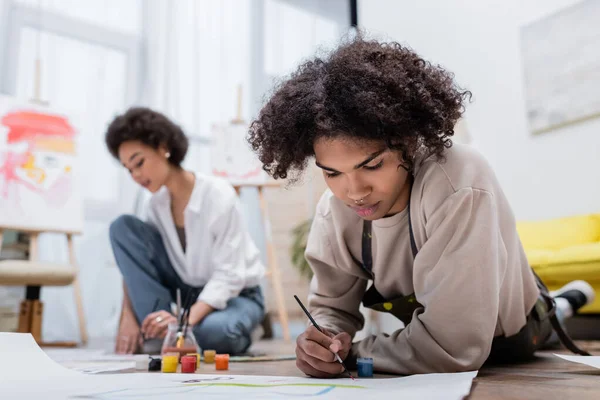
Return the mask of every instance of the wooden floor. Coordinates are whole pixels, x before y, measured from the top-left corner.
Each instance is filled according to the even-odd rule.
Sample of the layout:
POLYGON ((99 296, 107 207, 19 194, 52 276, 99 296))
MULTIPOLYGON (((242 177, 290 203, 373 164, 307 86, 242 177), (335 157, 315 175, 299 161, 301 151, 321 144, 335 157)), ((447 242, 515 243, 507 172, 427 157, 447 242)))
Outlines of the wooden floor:
MULTIPOLYGON (((600 399, 600 369, 595 369, 587 366, 566 361, 553 355, 553 353, 572 354, 567 351, 558 349, 553 351, 544 351, 539 353, 536 360, 526 364, 507 366, 485 367, 481 369, 476 379, 469 399, 473 400, 512 399, 539 399, 550 400, 557 399, 596 400, 600 399)), ((246 363, 230 363, 230 370, 223 373, 230 374, 289 376, 304 376, 295 366, 295 361, 278 361, 276 362, 246 363)), ((260 352, 265 351, 274 354, 293 354, 294 345, 277 341, 260 341, 252 349, 260 352)), ((581 346, 595 354, 600 355, 600 341, 595 342, 578 342, 581 346)), ((216 373, 209 365, 199 372, 216 373)), ((392 377, 388 375, 375 375, 379 377, 392 377)))
MULTIPOLYGON (((583 400, 592 399, 596 400, 600 399, 600 370, 587 366, 566 361, 553 355, 553 353, 572 354, 567 351, 556 349, 557 350, 539 352, 535 361, 526 364, 506 366, 485 367, 480 370, 478 376, 475 380, 469 399, 530 399, 559 400, 570 399, 583 400)), ((258 362, 230 362, 228 371, 216 371, 213 365, 201 364, 200 368, 197 373, 214 374, 293 376, 305 376, 295 367, 295 360, 286 361, 258 362)), ((251 349, 252 353, 264 353, 274 355, 289 355, 294 354, 295 343, 291 342, 284 342, 280 340, 264 340, 255 343, 251 349)), ((600 341, 577 342, 582 347, 596 355, 600 355, 600 341)), ((388 378, 394 376, 378 374, 376 378, 388 378)))

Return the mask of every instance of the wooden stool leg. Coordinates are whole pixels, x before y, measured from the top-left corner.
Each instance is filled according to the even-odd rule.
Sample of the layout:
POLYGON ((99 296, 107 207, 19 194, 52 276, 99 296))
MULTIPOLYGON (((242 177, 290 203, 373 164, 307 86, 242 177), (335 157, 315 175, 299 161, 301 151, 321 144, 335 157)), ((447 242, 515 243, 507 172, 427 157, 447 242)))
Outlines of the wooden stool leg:
POLYGON ((80 334, 82 343, 85 344, 88 342, 88 336, 83 306, 81 294, 80 284, 77 276, 72 284, 73 286, 75 300, 77 311, 79 326, 80 334))
MULTIPOLYGON (((88 337, 85 318, 80 285, 78 277, 79 275, 78 271, 72 284, 74 292, 75 302, 77 310, 78 319, 81 339, 82 343, 86 344, 88 340, 88 337)), ((76 258, 74 249, 74 245, 72 235, 67 235, 67 236, 70 261, 72 268, 78 270, 76 258)))
POLYGON ((42 323, 43 307, 43 303, 39 300, 33 300, 32 303, 31 326, 31 334, 38 344, 42 342, 42 323))
POLYGON ((289 327, 288 314, 285 304, 284 293, 281 276, 274 248, 272 241, 269 221, 267 216, 266 203, 265 199, 264 199, 262 187, 258 187, 258 191, 261 213, 264 222, 265 228, 267 258, 271 274, 271 281, 274 289, 278 311, 279 319, 282 327, 284 340, 288 341, 291 339, 289 327))
POLYGON ((28 300, 23 300, 20 304, 20 308, 17 332, 22 333, 31 333, 31 328, 32 306, 33 306, 32 301, 28 300))

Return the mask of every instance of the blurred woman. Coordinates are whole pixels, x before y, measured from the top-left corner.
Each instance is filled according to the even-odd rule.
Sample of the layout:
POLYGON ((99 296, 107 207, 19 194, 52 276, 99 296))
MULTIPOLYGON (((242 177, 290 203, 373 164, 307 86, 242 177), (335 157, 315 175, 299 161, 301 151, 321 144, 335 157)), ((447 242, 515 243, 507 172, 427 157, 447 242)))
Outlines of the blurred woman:
POLYGON ((177 289, 181 289, 182 297, 192 289, 199 289, 200 293, 190 310, 189 321, 200 348, 213 349, 220 353, 244 353, 251 344, 251 332, 264 318, 264 299, 259 284, 264 274, 264 268, 258 251, 251 239, 242 218, 238 196, 228 181, 183 169, 181 165, 188 148, 188 140, 180 127, 158 112, 145 108, 132 108, 113 120, 106 133, 106 144, 110 152, 128 170, 135 182, 152 193, 149 203, 147 219, 143 220, 131 215, 124 215, 115 220, 110 226, 110 238, 115 258, 124 280, 124 296, 123 307, 118 336, 127 340, 117 340, 117 353, 130 353, 138 351, 142 336, 147 340, 156 338, 157 345, 165 337, 168 325, 178 320, 171 312, 171 303, 175 302, 177 289))

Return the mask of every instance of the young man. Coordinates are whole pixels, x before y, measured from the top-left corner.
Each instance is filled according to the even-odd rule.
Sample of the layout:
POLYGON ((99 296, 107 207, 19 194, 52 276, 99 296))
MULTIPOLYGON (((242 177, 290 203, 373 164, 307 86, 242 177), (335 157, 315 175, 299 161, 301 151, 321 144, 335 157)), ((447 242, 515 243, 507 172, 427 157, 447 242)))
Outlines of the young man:
MULTIPOLYGON (((451 144, 455 124, 463 112, 463 102, 471 94, 456 87, 450 73, 423 60, 411 50, 396 43, 380 43, 359 38, 335 51, 327 58, 308 61, 279 86, 251 127, 249 141, 264 165, 264 169, 276 178, 287 178, 303 170, 311 157, 322 170, 329 189, 319 201, 305 255, 315 274, 309 292, 309 309, 325 334, 311 326, 297 339, 297 366, 309 376, 328 377, 340 375, 342 368, 335 360, 334 351, 352 367, 357 357, 373 357, 375 370, 400 374, 477 370, 487 360, 516 361, 526 359, 550 337, 554 303, 531 271, 518 236, 512 210, 489 164, 470 147, 451 144), (361 302, 364 306, 392 314, 406 323, 406 329, 370 337, 353 344, 352 338, 365 322, 358 308, 361 302)), ((582 298, 561 294, 570 301, 561 302, 573 312, 593 298, 589 285, 580 283, 582 298)))

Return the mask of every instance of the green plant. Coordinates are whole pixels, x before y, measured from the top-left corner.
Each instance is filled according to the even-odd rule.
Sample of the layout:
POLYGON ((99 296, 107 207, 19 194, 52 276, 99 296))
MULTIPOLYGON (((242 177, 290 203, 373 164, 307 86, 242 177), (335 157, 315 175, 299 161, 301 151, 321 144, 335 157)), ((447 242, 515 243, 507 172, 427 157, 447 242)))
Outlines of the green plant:
POLYGON ((312 218, 302 222, 293 228, 291 232, 292 233, 293 241, 290 250, 292 265, 299 271, 300 275, 310 279, 312 278, 313 273, 304 255, 306 249, 308 236, 312 223, 312 218))

